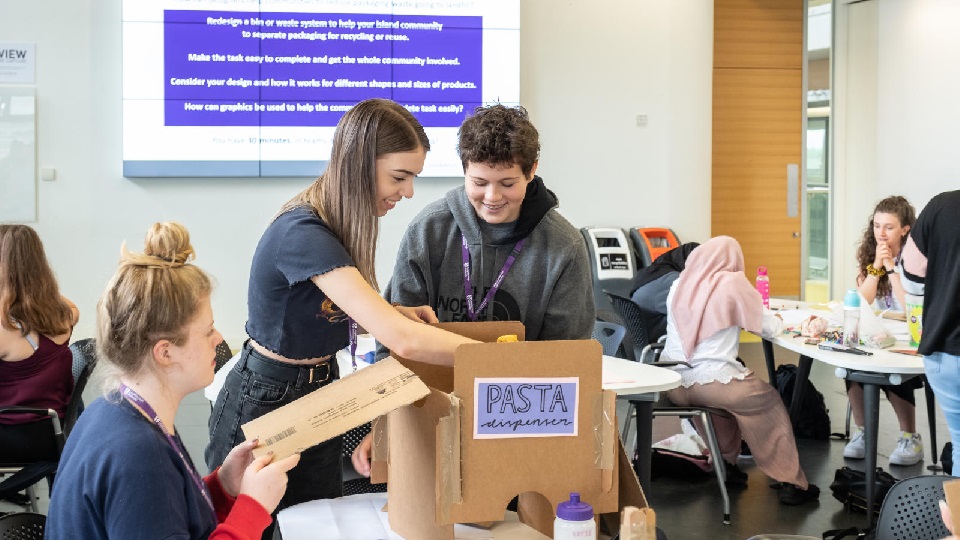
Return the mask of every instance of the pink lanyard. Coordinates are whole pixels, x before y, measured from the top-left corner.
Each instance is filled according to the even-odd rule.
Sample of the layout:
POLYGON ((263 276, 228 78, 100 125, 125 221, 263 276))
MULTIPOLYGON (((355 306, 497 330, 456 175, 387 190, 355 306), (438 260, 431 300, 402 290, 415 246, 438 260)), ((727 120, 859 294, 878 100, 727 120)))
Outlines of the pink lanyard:
POLYGON ((213 514, 214 520, 214 524, 218 522, 213 502, 201 478, 190 462, 185 456, 181 448, 166 428, 157 414, 147 401, 132 389, 125 385, 121 385, 120 390, 123 396, 135 407, 141 411, 152 420, 165 436, 168 442, 180 458, 185 466, 195 484, 203 496, 213 514))

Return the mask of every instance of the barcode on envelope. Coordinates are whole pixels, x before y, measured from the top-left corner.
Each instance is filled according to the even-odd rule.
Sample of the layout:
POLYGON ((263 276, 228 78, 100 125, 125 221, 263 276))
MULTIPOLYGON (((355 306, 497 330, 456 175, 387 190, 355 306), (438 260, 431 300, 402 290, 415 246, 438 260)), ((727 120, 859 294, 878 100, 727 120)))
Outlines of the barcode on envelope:
POLYGON ((269 446, 276 443, 296 433, 295 427, 289 427, 283 431, 265 440, 265 445, 269 446))

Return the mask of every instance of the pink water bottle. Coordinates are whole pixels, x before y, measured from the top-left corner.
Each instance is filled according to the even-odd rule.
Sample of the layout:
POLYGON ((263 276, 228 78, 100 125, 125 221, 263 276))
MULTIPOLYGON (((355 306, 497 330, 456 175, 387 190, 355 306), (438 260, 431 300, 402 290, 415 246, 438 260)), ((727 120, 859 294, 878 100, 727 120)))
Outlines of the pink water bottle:
POLYGON ((765 308, 769 308, 770 290, 770 282, 769 277, 767 274, 767 269, 764 265, 758 268, 755 284, 757 290, 760 294, 765 308))

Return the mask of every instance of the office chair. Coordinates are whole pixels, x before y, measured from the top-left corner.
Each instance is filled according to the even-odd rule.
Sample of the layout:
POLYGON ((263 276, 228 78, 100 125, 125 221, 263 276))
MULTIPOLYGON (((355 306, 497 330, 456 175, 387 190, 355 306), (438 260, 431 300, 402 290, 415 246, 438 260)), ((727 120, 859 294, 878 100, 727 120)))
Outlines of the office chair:
POLYGON ((215 366, 214 371, 217 372, 234 356, 229 346, 225 340, 223 340, 216 346, 215 366))
POLYGON ((603 351, 603 355, 610 356, 617 356, 621 344, 625 335, 626 329, 622 325, 611 322, 597 320, 595 323, 591 337, 602 345, 603 351))
POLYGON ((43 540, 44 534, 46 516, 38 513, 28 512, 22 512, 20 513, 13 513, 0 517, 0 539, 5 540, 43 540))
MULTIPOLYGON (((631 401, 621 437, 628 437, 631 416, 636 418, 636 401, 654 401, 652 416, 674 416, 684 418, 699 417, 704 427, 703 436, 713 458, 713 464, 723 501, 723 524, 729 524, 731 518, 730 501, 725 482, 726 478, 725 466, 722 459, 716 458, 721 455, 716 437, 711 415, 733 418, 728 412, 717 408, 697 406, 674 406, 666 397, 655 394, 642 394, 633 396, 624 396, 631 401)), ((689 365, 684 362, 659 362, 659 354, 663 347, 663 343, 652 343, 646 332, 643 310, 628 298, 606 292, 616 312, 622 317, 628 336, 632 338, 634 352, 637 361, 655 364, 662 367, 678 365, 689 365)), ((638 462, 649 470, 651 449, 646 446, 638 444, 638 462)), ((640 434, 638 429, 638 442, 640 434)))
MULTIPOLYGON (((45 416, 49 419, 52 434, 56 441, 58 453, 62 451, 67 436, 83 410, 82 394, 96 363, 95 343, 91 338, 77 341, 70 345, 70 349, 73 354, 74 386, 62 423, 55 410, 18 406, 0 406, 0 415, 11 413, 29 413, 45 416)), ((26 489, 30 511, 38 512, 37 499, 35 485, 46 477, 51 490, 59 459, 24 463, 0 463, 0 474, 10 474, 0 484, 0 498, 11 497, 26 489)))
POLYGON ((910 539, 915 540, 937 540, 951 535, 942 522, 938 501, 944 499, 943 483, 955 478, 943 475, 928 475, 905 479, 895 484, 888 493, 883 502, 876 526, 876 540, 910 539))

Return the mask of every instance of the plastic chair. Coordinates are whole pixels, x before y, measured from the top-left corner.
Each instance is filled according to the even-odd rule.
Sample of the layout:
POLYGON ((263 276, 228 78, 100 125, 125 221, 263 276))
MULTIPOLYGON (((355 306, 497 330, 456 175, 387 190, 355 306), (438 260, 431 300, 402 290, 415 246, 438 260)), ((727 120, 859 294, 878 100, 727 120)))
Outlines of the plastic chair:
MULTIPOLYGON (((713 464, 723 501, 723 522, 729 525, 731 517, 730 501, 725 482, 726 474, 723 460, 715 458, 721 455, 711 417, 713 415, 731 418, 729 413, 717 408, 691 406, 687 407, 675 406, 667 399, 656 394, 626 396, 631 402, 622 434, 624 439, 628 436, 630 419, 636 416, 636 401, 654 401, 652 416, 675 416, 683 418, 699 417, 704 427, 703 437, 714 459, 713 464)), ((643 309, 628 298, 607 292, 606 294, 615 310, 622 318, 627 331, 627 335, 632 338, 636 359, 644 363, 655 363, 660 366, 681 365, 685 362, 658 362, 659 354, 663 347, 662 343, 652 343, 645 329, 643 309)), ((645 460, 643 465, 649 468, 649 448, 637 448, 643 452, 638 459, 645 460)))
POLYGON ((593 332, 591 337, 602 345, 604 355, 609 356, 617 356, 618 351, 625 335, 626 329, 621 325, 612 322, 602 321, 595 321, 593 332))
MULTIPOLYGON (((62 422, 56 412, 50 409, 16 406, 0 407, 0 415, 7 413, 30 413, 47 416, 50 422, 52 433, 56 441, 58 452, 62 450, 67 436, 83 410, 82 394, 96 363, 95 343, 91 338, 72 343, 70 347, 73 356, 74 378, 74 388, 62 422)), ((7 498, 26 490, 29 501, 29 508, 34 512, 38 512, 37 499, 35 485, 46 477, 51 490, 59 460, 22 463, 0 463, 0 474, 10 474, 0 484, 0 498, 7 498)))
POLYGON ((232 358, 233 354, 229 346, 225 340, 223 340, 216 346, 215 366, 214 371, 217 372, 232 358))
POLYGON ((891 488, 883 502, 876 526, 876 540, 910 539, 915 540, 937 540, 950 535, 941 518, 938 501, 944 499, 943 483, 955 478, 943 475, 925 475, 902 480, 891 488))
POLYGON ((43 540, 44 534, 46 516, 38 513, 26 512, 10 514, 0 517, 0 539, 7 540, 43 540))

